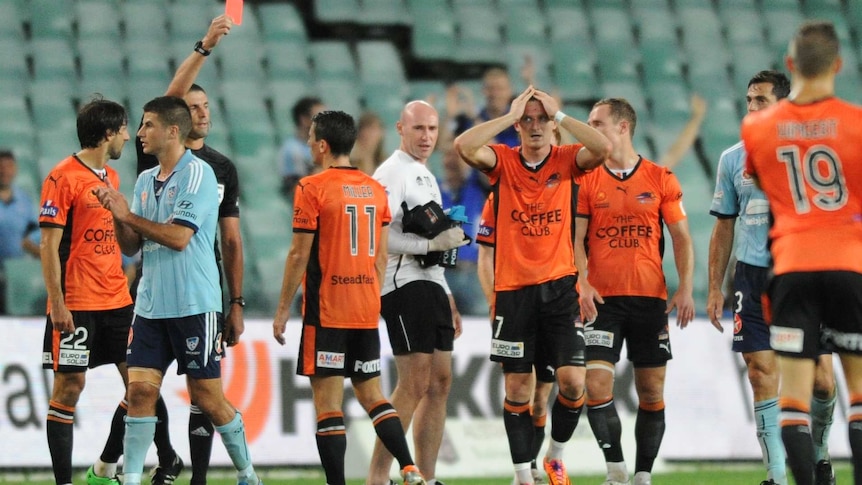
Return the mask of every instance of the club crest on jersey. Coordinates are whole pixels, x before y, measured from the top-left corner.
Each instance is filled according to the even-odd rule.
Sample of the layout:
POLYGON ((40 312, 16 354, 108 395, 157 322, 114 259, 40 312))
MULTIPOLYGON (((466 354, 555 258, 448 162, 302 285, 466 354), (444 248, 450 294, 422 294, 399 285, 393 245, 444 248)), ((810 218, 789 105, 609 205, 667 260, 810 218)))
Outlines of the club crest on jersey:
POLYGON ((546 188, 552 188, 558 186, 560 183, 561 178, 559 173, 553 173, 548 179, 545 183, 546 188))
POLYGON ((57 206, 55 205, 53 200, 46 200, 42 206, 40 211, 40 215, 44 217, 56 217, 59 210, 57 206))
POLYGON ((651 192, 643 192, 635 196, 635 197, 638 202, 642 204, 653 203, 655 200, 655 195, 651 192))
POLYGON ((186 346, 189 351, 194 351, 197 347, 200 341, 199 337, 191 337, 186 339, 186 346))
POLYGON ((141 195, 141 201, 142 205, 145 205, 147 202, 148 197, 148 193, 147 191, 143 191, 141 195))
POLYGON ((167 192, 166 194, 167 198, 169 201, 174 199, 176 195, 176 190, 177 190, 175 186, 172 186, 167 188, 167 192))

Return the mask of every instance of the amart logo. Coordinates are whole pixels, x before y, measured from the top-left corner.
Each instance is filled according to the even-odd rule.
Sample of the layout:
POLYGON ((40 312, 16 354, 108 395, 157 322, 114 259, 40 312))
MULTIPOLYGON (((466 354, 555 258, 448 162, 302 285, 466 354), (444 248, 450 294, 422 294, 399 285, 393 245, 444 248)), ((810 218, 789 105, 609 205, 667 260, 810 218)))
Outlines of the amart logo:
MULTIPOLYGON (((272 398, 272 372, 266 343, 262 341, 242 341, 226 352, 227 357, 222 359, 222 384, 227 400, 241 412, 246 431, 246 435, 249 443, 253 443, 262 433, 269 417, 272 398)), ((178 391, 179 396, 186 402, 190 402, 187 390, 178 391)))

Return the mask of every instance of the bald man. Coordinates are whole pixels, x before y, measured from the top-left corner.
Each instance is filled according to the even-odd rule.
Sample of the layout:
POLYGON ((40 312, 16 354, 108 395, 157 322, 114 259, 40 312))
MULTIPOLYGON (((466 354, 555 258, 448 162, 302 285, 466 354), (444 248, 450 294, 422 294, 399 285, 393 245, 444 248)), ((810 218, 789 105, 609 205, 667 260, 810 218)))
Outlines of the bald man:
MULTIPOLYGON (((401 418, 405 431, 413 421, 414 456, 429 485, 440 483, 435 479, 437 457, 443 435, 447 400, 451 383, 451 356, 454 339, 461 333, 461 317, 444 276, 444 268, 438 265, 428 265, 428 254, 455 248, 468 243, 459 227, 449 229, 430 239, 404 231, 402 222, 405 211, 432 202, 441 203, 440 188, 426 164, 437 143, 439 127, 439 113, 425 101, 412 101, 406 104, 396 125, 401 140, 400 147, 374 172, 374 178, 386 187, 392 219, 389 232, 388 262, 382 293, 382 314, 386 322, 399 379, 391 396, 391 402, 401 418)), ((393 458, 378 440, 375 445, 367 485, 388 485, 393 458)))

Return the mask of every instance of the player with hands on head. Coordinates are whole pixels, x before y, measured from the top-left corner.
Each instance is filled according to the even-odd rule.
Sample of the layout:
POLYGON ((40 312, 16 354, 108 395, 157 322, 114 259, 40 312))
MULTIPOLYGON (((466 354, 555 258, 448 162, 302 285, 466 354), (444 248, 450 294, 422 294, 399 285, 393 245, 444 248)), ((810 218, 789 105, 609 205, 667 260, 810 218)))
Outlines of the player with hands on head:
POLYGON ((625 341, 628 358, 634 365, 635 386, 639 403, 635 428, 636 456, 634 485, 650 485, 653 462, 657 457, 665 427, 665 404, 663 398, 667 361, 672 358, 667 315, 676 308, 676 325, 684 329, 694 317, 693 283, 694 253, 682 200, 682 190, 678 180, 669 170, 641 157, 631 144, 638 118, 629 102, 621 98, 607 98, 596 102, 589 116, 589 124, 610 139, 613 148, 604 165, 583 177, 578 195, 575 235, 575 262, 578 269, 581 307, 585 323, 588 411, 589 423, 607 464, 607 485, 627 484, 629 479, 621 445, 621 424, 614 402, 615 363, 619 362, 622 346, 625 341), (680 285, 669 301, 662 264, 665 226, 670 233, 680 285))
POLYGON ((398 460, 405 485, 425 485, 424 479, 412 460, 398 413, 383 396, 380 383, 380 343, 378 329, 380 294, 387 258, 388 225, 391 219, 385 188, 349 163, 349 155, 356 138, 356 130, 352 117, 340 111, 322 111, 312 118, 308 141, 314 162, 323 171, 300 179, 294 194, 294 235, 286 261, 280 297, 273 323, 273 337, 282 346, 286 341, 284 335, 293 298, 299 287, 303 286, 302 332, 296 373, 310 378, 317 420, 316 442, 328 485, 345 485, 346 426, 342 409, 345 377, 349 377, 358 400, 372 420, 378 437, 398 460))
POLYGON ((531 466, 535 433, 530 411, 530 401, 533 396, 533 368, 540 350, 548 356, 549 364, 554 368, 559 390, 551 410, 551 442, 542 464, 552 485, 566 485, 570 483, 562 458, 564 448, 577 426, 585 400, 585 371, 583 329, 577 318, 578 311, 572 227, 574 220, 573 201, 576 185, 586 172, 600 165, 610 152, 610 141, 600 132, 560 111, 558 102, 548 94, 530 86, 513 99, 508 113, 470 128, 455 139, 455 148, 466 163, 489 175, 495 199, 496 239, 493 281, 493 332, 491 360, 502 363, 505 383, 504 420, 515 474, 521 484, 534 484, 531 466), (514 148, 492 142, 498 134, 512 126, 518 131, 522 145, 514 148), (554 145, 554 132, 559 126, 580 142, 573 145, 554 145))

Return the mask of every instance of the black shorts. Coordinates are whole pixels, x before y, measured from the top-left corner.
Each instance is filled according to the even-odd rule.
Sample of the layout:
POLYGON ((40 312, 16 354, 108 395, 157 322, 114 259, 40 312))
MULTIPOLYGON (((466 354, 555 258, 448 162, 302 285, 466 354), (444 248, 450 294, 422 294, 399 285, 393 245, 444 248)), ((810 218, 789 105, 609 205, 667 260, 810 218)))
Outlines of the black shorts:
POLYGON ((662 367, 672 358, 666 309, 667 305, 666 300, 660 298, 648 297, 616 296, 618 297, 604 297, 605 303, 598 306, 598 315, 595 322, 586 326, 585 332, 587 361, 602 361, 615 363, 619 361, 623 342, 626 342, 628 359, 637 367, 662 367))
POLYGON ((815 359, 822 353, 821 346, 858 355, 862 353, 862 274, 848 271, 821 271, 788 273, 776 276, 771 280, 768 291, 771 311, 770 342, 773 349, 780 355, 815 359))
POLYGON ((733 284, 734 292, 733 304, 734 318, 734 331, 732 347, 733 351, 746 353, 767 350, 771 349, 769 342, 769 328, 763 317, 762 296, 766 289, 769 270, 765 268, 737 262, 733 284))
POLYGON ((184 317, 156 319, 150 319, 135 315, 128 347, 127 363, 129 367, 153 368, 165 372, 173 360, 177 360, 177 374, 186 374, 193 379, 203 379, 220 378, 221 374, 223 316, 218 312, 208 312, 184 317))
POLYGON ((303 324, 296 370, 297 375, 325 377, 332 376, 345 376, 359 381, 380 376, 380 337, 377 329, 350 329, 322 327, 318 324, 303 324))
POLYGON ((491 343, 491 361, 503 362, 503 370, 507 373, 532 373, 535 363, 538 377, 539 366, 557 368, 570 365, 584 366, 584 347, 583 328, 576 316, 578 312, 578 297, 573 276, 567 276, 559 279, 510 291, 497 291, 491 343))
POLYGON ((454 346, 454 330, 449 299, 443 288, 438 283, 421 280, 411 282, 383 296, 382 301, 381 313, 385 321, 393 355, 403 355, 416 352, 423 353, 432 353, 436 350, 445 351, 452 351, 454 346))
POLYGON ((42 363, 44 369, 52 369, 58 372, 83 372, 90 368, 106 364, 118 364, 126 361, 126 349, 129 337, 129 330, 133 316, 133 304, 119 309, 94 311, 71 311, 76 330, 70 334, 54 331, 50 316, 47 317, 43 343, 43 354, 42 363))

